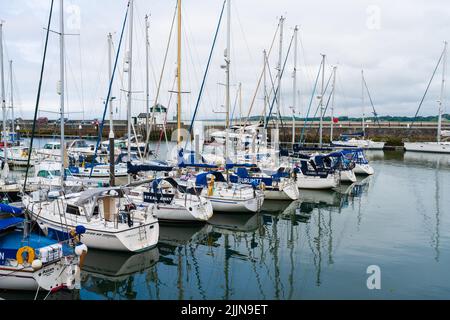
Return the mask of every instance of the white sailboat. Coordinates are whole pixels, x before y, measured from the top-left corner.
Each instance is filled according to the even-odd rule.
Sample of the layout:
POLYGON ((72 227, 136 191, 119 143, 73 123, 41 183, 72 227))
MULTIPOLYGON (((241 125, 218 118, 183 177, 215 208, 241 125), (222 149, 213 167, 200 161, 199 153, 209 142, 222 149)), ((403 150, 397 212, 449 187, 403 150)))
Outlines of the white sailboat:
POLYGON ((222 173, 214 171, 202 172, 195 175, 189 174, 176 179, 177 183, 187 192, 192 193, 205 198, 211 202, 214 212, 232 212, 236 213, 257 212, 261 209, 265 199, 263 190, 256 189, 249 185, 228 182, 222 173))
POLYGON ((33 219, 37 221, 44 233, 62 238, 67 237, 70 231, 81 225, 87 229, 83 237, 83 242, 91 248, 106 250, 137 252, 144 251, 157 245, 159 233, 159 227, 157 218, 144 208, 137 207, 126 197, 127 189, 113 188, 98 188, 63 196, 58 196, 55 200, 50 193, 39 191, 23 196, 23 203, 33 219))
POLYGON ((87 247, 82 244, 78 245, 75 249, 66 243, 61 243, 36 234, 24 234, 24 219, 18 218, 8 218, 4 219, 0 218, 0 289, 10 290, 33 291, 40 289, 53 292, 63 288, 72 289, 80 286, 80 256, 84 256, 87 252, 87 247))
POLYGON ((442 70, 442 79, 440 97, 438 101, 439 109, 438 125, 437 136, 437 142, 408 142, 403 145, 406 151, 426 152, 433 153, 445 153, 450 154, 450 141, 445 141, 450 138, 450 131, 442 131, 442 117, 444 110, 444 94, 446 78, 446 72, 447 50, 447 43, 445 40, 444 45, 442 70), (444 142, 442 139, 443 136, 444 142))
POLYGON ((153 181, 150 187, 146 186, 140 186, 131 190, 129 197, 141 205, 147 207, 149 211, 157 217, 159 221, 174 222, 207 222, 213 215, 213 208, 211 202, 205 198, 192 193, 183 193, 178 190, 178 186, 175 180, 170 177, 165 179, 157 179, 153 181))

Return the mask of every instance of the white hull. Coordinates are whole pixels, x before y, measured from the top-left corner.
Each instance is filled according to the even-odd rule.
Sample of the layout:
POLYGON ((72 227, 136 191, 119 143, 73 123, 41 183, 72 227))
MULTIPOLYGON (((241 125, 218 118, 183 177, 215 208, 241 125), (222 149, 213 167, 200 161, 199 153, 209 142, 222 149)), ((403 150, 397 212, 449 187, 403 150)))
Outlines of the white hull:
POLYGON ((247 212, 255 213, 259 211, 263 204, 264 200, 264 196, 257 196, 257 197, 249 199, 242 200, 238 199, 232 199, 213 197, 206 197, 210 201, 213 207, 214 212, 225 212, 242 213, 247 212))
POLYGON ((348 141, 333 141, 333 145, 344 148, 360 148, 370 150, 380 150, 384 149, 385 143, 386 142, 377 142, 370 140, 360 140, 352 139, 348 141))
POLYGON ((330 189, 334 188, 338 185, 338 181, 335 175, 329 175, 325 178, 322 178, 318 176, 307 176, 299 174, 297 178, 297 184, 298 188, 303 189, 330 189))
POLYGON ((300 197, 299 191, 297 186, 296 183, 290 183, 279 189, 272 190, 268 187, 264 192, 264 198, 267 200, 298 200, 300 197))
MULTIPOLYGON (((84 224, 86 228, 86 232, 82 237, 82 241, 90 248, 103 250, 118 251, 140 252, 156 246, 159 238, 159 226, 157 222, 154 223, 138 226, 118 232, 106 232, 102 230, 90 228, 84 224)), ((50 228, 62 232, 66 232, 67 228, 75 228, 76 224, 60 227, 60 223, 42 219, 33 214, 33 218, 39 220, 39 226, 45 231, 50 228)))
POLYGON ((353 170, 355 174, 360 175, 372 175, 374 174, 374 170, 373 167, 368 164, 356 164, 354 169, 353 170))
POLYGON ((357 181, 357 180, 356 176, 353 170, 345 170, 339 172, 340 181, 343 182, 348 183, 346 182, 353 183, 357 181))
POLYGON ((168 205, 164 204, 152 205, 151 209, 158 218, 158 220, 163 221, 193 222, 205 222, 209 220, 213 215, 213 207, 209 201, 205 201, 202 205, 189 206, 189 202, 186 207, 182 205, 174 205, 170 204, 168 205))
POLYGON ((159 238, 159 225, 157 219, 149 217, 145 223, 135 221, 134 225, 130 227, 122 223, 116 228, 113 222, 108 222, 98 219, 93 219, 88 223, 84 217, 70 214, 66 214, 64 218, 64 225, 61 224, 61 215, 55 214, 61 210, 59 203, 55 201, 40 208, 39 204, 32 205, 28 196, 23 197, 23 204, 34 220, 38 222, 39 226, 46 235, 51 230, 65 234, 70 229, 75 229, 78 225, 82 225, 86 228, 86 232, 82 237, 82 242, 89 247, 95 249, 117 251, 140 252, 156 246, 159 238))
POLYGON ((80 270, 78 266, 64 262, 65 258, 64 258, 57 262, 49 264, 40 269, 35 271, 30 267, 16 266, 18 267, 0 266, 0 288, 6 290, 31 291, 35 291, 39 288, 48 291, 64 288, 74 289, 73 288, 76 282, 76 277, 79 277, 80 270))
POLYGON ((405 143, 404 146, 406 151, 426 152, 433 153, 446 153, 450 154, 450 142, 443 142, 439 143, 435 142, 436 143, 430 142, 420 142, 416 143, 405 143))

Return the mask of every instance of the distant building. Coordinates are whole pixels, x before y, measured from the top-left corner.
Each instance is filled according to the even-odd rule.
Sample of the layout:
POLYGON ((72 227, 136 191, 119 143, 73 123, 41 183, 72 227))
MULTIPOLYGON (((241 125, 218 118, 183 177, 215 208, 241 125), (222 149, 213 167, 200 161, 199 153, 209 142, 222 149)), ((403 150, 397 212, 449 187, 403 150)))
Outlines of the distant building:
MULTIPOLYGON (((167 108, 161 105, 162 104, 157 104, 150 109, 150 112, 148 116, 149 122, 149 126, 150 124, 157 125, 161 125, 161 126, 165 123, 167 114, 167 108)), ((146 113, 142 113, 138 115, 137 120, 137 124, 145 126, 147 122, 147 115, 146 113)))

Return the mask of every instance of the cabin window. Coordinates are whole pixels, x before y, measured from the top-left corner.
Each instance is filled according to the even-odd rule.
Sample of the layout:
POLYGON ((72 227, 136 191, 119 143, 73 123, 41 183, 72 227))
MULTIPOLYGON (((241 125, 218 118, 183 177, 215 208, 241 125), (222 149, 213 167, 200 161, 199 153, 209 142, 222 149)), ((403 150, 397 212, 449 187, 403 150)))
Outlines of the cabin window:
POLYGON ((68 214, 79 215, 80 215, 80 211, 78 207, 77 206, 69 205, 68 203, 66 211, 68 214))
POLYGON ((43 171, 39 171, 38 176, 38 177, 47 178, 49 176, 48 171, 42 170, 43 171))
POLYGON ((97 205, 94 209, 93 214, 93 216, 98 216, 99 212, 99 208, 97 205))

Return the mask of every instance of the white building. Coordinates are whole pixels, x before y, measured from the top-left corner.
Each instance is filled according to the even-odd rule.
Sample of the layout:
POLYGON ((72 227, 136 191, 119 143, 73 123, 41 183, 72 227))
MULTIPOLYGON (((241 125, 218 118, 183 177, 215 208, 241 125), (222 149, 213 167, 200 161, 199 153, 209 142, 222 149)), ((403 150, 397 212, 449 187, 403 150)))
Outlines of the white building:
MULTIPOLYGON (((162 104, 157 104, 150 109, 150 112, 148 116, 149 122, 149 124, 158 125, 162 126, 165 123, 167 115, 167 108, 161 105, 162 104)), ((146 113, 142 113, 138 115, 137 120, 137 125, 140 125, 145 126, 147 122, 147 115, 146 113)))

